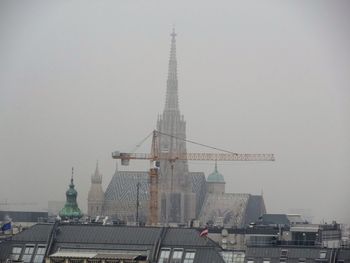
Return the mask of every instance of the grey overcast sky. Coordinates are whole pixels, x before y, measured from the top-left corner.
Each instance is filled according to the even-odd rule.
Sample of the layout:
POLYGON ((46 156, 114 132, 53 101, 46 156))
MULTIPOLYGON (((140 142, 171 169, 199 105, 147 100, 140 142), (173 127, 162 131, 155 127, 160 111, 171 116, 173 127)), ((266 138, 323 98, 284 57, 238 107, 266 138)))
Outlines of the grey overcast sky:
MULTIPOLYGON (((47 208, 47 200, 64 200, 70 177, 71 166, 75 167, 75 180, 80 208, 86 209, 90 178, 98 159, 105 189, 117 166, 111 156, 113 150, 128 151, 155 128, 157 116, 164 107, 171 27, 176 26, 180 108, 187 122, 187 137, 192 140, 241 153, 276 153, 276 163, 219 163, 219 168, 227 182, 227 192, 263 193, 268 213, 281 213, 304 209, 313 215, 316 222, 335 219, 350 224, 349 199, 350 195, 350 1, 101 1, 11 1, 1 0, 0 6, 0 202, 36 202, 38 207, 47 208)), ((215 165, 209 162, 197 163, 190 162, 190 170, 210 173, 215 165)), ((147 169, 148 164, 133 162, 130 167, 118 169, 147 169)), ((188 145, 188 151, 208 151, 188 145)), ((149 151, 147 143, 141 150, 149 151)))

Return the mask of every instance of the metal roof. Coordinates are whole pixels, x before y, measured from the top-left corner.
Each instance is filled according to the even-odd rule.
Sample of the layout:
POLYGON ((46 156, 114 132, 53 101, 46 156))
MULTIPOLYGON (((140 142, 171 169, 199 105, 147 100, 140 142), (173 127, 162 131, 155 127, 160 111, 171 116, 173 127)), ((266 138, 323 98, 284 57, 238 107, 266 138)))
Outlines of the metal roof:
POLYGON ((194 263, 212 262, 219 263, 223 263, 225 262, 222 257, 219 253, 218 251, 212 249, 200 248, 201 249, 196 249, 196 253, 194 261, 194 263))
POLYGON ((13 241, 28 242, 36 242, 34 243, 41 242, 46 243, 48 239, 53 226, 53 224, 37 224, 35 225, 34 225, 28 229, 24 230, 16 235, 12 238, 13 241))
POLYGON ((53 243, 50 247, 50 257, 106 258, 116 258, 138 256, 153 256, 158 246, 161 248, 181 248, 187 251, 196 251, 195 263, 204 262, 208 259, 212 262, 223 262, 219 252, 221 248, 209 238, 201 237, 199 231, 195 229, 185 228, 136 227, 132 226, 113 226, 74 224, 68 224, 62 223, 57 225, 49 224, 38 224, 16 235, 5 244, 1 244, 0 248, 5 251, 4 254, 9 254, 8 245, 43 244, 48 245, 50 238, 50 234, 54 233, 53 243))
POLYGON ((198 247, 202 246, 203 247, 215 246, 216 247, 218 246, 215 242, 208 238, 202 237, 200 237, 200 233, 199 231, 195 229, 177 228, 168 228, 166 232, 166 235, 162 242, 163 247, 164 246, 178 246, 183 247, 187 246, 198 247))
POLYGON ((140 228, 142 227, 120 226, 113 226, 87 225, 61 224, 58 228, 57 232, 56 237, 57 242, 68 243, 68 242, 72 243, 91 244, 141 244, 143 245, 148 244, 153 244, 161 232, 161 228, 152 227, 148 227, 140 228))
POLYGON ((216 183, 225 183, 225 181, 223 175, 218 171, 217 167, 217 163, 215 163, 215 167, 213 172, 212 173, 208 175, 207 182, 216 183))

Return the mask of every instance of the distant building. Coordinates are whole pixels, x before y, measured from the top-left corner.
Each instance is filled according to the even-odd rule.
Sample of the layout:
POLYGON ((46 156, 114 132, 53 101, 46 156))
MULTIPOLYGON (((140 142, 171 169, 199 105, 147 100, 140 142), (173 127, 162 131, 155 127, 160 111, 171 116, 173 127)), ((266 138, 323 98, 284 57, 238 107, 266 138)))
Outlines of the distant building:
POLYGON ((293 246, 281 246, 269 245, 261 247, 253 246, 248 246, 245 255, 244 263, 256 263, 260 262, 267 263, 303 263, 314 262, 337 263, 350 263, 350 249, 346 248, 338 249, 325 248, 317 247, 293 246))
MULTIPOLYGON (((266 211, 263 197, 247 194, 233 194, 225 193, 225 182, 223 176, 219 173, 216 165, 213 173, 209 175, 207 181, 203 172, 189 172, 187 160, 176 160, 173 164, 166 160, 160 160, 160 167, 158 203, 159 211, 158 216, 160 223, 167 224, 175 223, 180 224, 186 224, 194 219, 200 220, 203 225, 210 221, 214 224, 236 226, 241 227, 254 221, 266 211)), ((100 175, 97 167, 95 173, 91 178, 91 185, 88 197, 88 216, 104 215, 130 222, 136 222, 136 209, 138 208, 139 221, 143 222, 147 221, 149 205, 149 177, 147 171, 121 171, 117 168, 105 192, 102 189, 102 175, 100 175), (139 206, 136 205, 137 185, 139 185, 139 206)), ((176 35, 174 30, 171 35, 171 43, 165 104, 163 114, 157 117, 157 131, 171 136, 160 136, 159 152, 173 153, 175 156, 186 153, 186 123, 179 110, 176 47, 176 35)))

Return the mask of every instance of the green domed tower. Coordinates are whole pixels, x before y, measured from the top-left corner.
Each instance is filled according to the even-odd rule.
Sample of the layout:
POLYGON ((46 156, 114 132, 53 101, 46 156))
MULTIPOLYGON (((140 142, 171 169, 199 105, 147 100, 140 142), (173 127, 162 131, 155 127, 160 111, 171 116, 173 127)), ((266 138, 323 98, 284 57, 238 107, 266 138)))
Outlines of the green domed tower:
POLYGON ((215 163, 215 167, 213 172, 210 174, 209 175, 207 179, 208 192, 210 193, 221 194, 225 193, 225 182, 224 178, 222 174, 218 172, 217 165, 217 163, 215 163))
POLYGON ((78 219, 82 217, 82 213, 78 206, 78 205, 76 200, 78 192, 74 189, 73 176, 73 170, 72 168, 72 173, 71 182, 69 186, 69 188, 66 192, 66 202, 64 208, 63 207, 59 213, 59 216, 63 219, 78 219))

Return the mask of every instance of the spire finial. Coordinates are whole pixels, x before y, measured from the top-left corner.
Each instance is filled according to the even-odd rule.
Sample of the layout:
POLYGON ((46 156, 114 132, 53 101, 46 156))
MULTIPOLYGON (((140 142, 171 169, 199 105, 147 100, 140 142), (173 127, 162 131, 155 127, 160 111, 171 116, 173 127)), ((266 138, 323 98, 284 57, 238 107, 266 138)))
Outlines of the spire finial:
POLYGON ((71 184, 73 184, 74 168, 73 166, 72 168, 71 180, 71 184))
POLYGON ((218 173, 217 164, 217 160, 215 160, 215 169, 214 167, 216 173, 217 171, 218 173))

